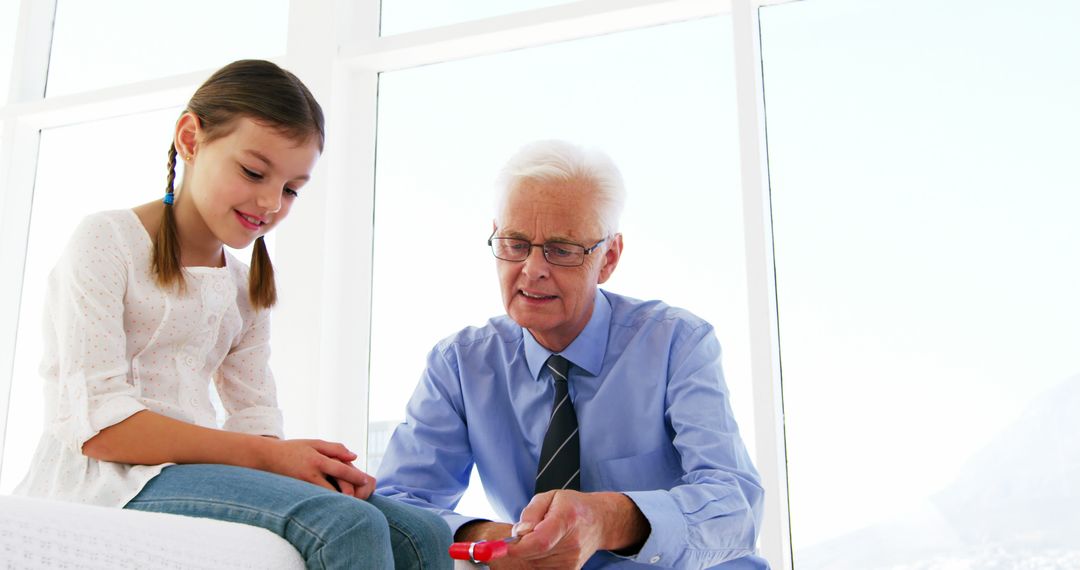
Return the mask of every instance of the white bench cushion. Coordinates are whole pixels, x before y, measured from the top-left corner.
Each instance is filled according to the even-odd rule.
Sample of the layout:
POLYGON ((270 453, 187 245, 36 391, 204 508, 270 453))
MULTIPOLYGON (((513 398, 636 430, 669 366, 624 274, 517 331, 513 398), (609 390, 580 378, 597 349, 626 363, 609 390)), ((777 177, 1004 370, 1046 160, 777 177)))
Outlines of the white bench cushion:
POLYGON ((37 569, 74 568, 81 569, 264 569, 299 570, 305 568, 301 556, 287 541, 264 529, 241 524, 173 515, 143 512, 13 496, 0 496, 0 560, 14 568, 37 569))

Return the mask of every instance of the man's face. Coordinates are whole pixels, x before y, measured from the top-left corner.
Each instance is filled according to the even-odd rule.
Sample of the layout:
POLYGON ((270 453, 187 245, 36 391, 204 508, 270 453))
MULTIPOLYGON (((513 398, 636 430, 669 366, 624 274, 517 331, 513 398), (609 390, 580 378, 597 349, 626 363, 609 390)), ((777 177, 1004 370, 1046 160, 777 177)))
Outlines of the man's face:
MULTIPOLYGON (((614 270, 620 256, 622 243, 621 235, 616 235, 586 256, 582 266, 568 267, 550 264, 545 258, 540 248, 533 248, 524 262, 496 261, 505 310, 514 321, 531 332, 540 344, 552 351, 561 351, 577 337, 591 317, 596 286, 606 281, 614 270)), ((590 190, 581 193, 582 181, 550 182, 525 181, 511 192, 494 237, 511 237, 524 239, 536 244, 556 241, 577 244, 587 248, 606 237, 590 190)))

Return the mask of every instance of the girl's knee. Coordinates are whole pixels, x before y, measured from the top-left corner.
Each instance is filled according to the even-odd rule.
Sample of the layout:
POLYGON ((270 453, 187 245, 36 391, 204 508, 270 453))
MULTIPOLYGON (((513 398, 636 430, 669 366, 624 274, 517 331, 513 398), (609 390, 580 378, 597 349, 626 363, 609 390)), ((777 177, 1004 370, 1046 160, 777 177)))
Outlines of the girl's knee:
POLYGON ((452 542, 452 536, 448 524, 439 516, 431 512, 420 509, 412 509, 415 511, 414 524, 426 539, 441 545, 444 544, 447 549, 452 542))
POLYGON ((384 513, 368 502, 344 495, 336 495, 325 510, 321 512, 318 516, 334 519, 339 524, 346 527, 354 528, 368 527, 374 530, 379 530, 385 533, 388 528, 388 520, 384 513))
POLYGON ((373 496, 369 501, 384 514, 392 530, 396 528, 417 538, 422 538, 426 542, 446 543, 448 548, 452 537, 447 523, 439 516, 429 511, 391 499, 379 496, 373 496))
POLYGON ((319 542, 328 543, 338 541, 369 540, 388 544, 388 522, 384 514, 368 503, 345 495, 334 493, 328 493, 303 501, 292 513, 291 520, 318 536, 319 542))
MULTIPOLYGON (((359 568, 385 568, 393 566, 390 529, 386 517, 375 507, 363 501, 343 495, 328 495, 321 498, 316 504, 308 505, 306 517, 315 517, 319 532, 319 547, 306 558, 327 561, 348 561, 359 568)), ((331 564, 326 567, 336 567, 331 564)))
POLYGON ((381 497, 373 498, 372 502, 385 514, 388 522, 396 567, 401 569, 430 570, 452 567, 452 562, 448 555, 448 549, 452 541, 451 533, 448 525, 442 518, 428 511, 389 499, 381 497))

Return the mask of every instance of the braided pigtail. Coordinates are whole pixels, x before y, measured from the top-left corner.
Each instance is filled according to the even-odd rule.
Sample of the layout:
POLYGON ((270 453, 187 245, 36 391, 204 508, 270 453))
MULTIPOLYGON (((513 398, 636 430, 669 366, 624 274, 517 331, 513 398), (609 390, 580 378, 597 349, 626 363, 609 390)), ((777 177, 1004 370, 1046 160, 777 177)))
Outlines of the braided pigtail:
POLYGON ((166 192, 162 217, 153 245, 152 266, 157 284, 163 288, 178 287, 181 292, 185 290, 185 285, 180 258, 180 249, 173 206, 175 192, 174 187, 177 151, 174 143, 170 147, 168 154, 168 170, 166 192))
POLYGON ((255 241, 252 253, 249 275, 249 297, 253 306, 258 309, 266 309, 272 307, 276 302, 277 298, 273 267, 264 242, 264 237, 260 236, 255 241))

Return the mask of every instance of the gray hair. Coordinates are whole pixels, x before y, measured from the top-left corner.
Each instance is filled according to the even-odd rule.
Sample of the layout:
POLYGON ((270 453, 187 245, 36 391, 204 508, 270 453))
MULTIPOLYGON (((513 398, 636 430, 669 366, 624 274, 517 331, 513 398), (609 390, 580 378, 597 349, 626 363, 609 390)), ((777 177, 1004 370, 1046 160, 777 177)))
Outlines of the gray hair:
POLYGON ((626 199, 626 191, 621 173, 611 158, 603 152, 594 148, 586 148, 561 140, 541 140, 527 144, 511 157, 501 171, 496 182, 496 221, 502 216, 511 192, 524 182, 559 182, 576 181, 588 183, 587 187, 596 201, 599 219, 606 236, 617 233, 619 221, 626 199))

